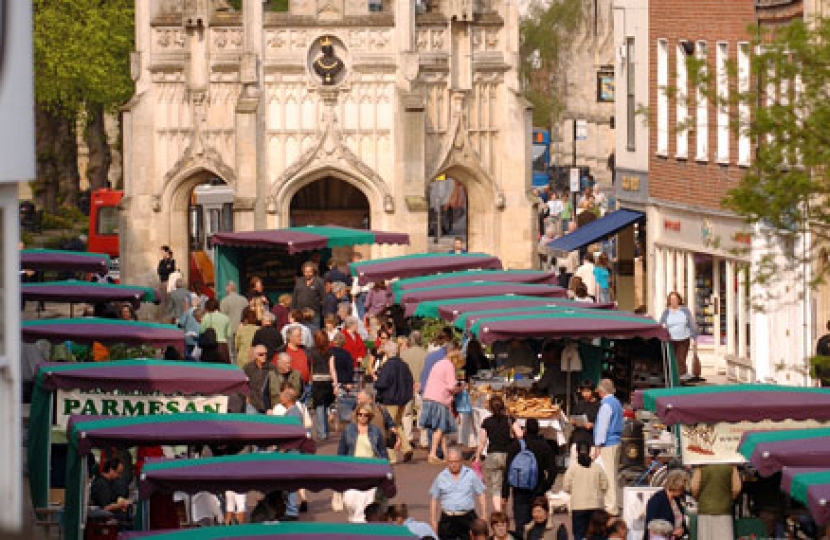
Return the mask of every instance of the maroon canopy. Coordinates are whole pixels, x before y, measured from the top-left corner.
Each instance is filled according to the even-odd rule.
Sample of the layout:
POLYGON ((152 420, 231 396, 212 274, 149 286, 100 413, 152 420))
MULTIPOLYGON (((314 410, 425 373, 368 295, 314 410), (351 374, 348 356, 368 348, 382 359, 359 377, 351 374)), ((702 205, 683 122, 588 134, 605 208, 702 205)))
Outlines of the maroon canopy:
POLYGON ((134 359, 109 362, 72 364, 59 362, 39 364, 35 376, 37 385, 47 391, 53 391, 58 389, 101 390, 108 392, 116 391, 173 394, 177 393, 214 395, 249 394, 249 386, 247 376, 234 365, 134 359))
POLYGON ((109 343, 122 343, 132 345, 147 345, 158 348, 172 346, 180 350, 184 350, 184 332, 176 326, 172 325, 102 318, 86 317, 82 318, 29 320, 21 323, 22 339, 27 342, 33 342, 42 339, 55 343, 69 340, 78 343, 89 344, 94 342, 109 343))
POLYGON ((475 283, 468 286, 462 286, 461 284, 440 286, 432 288, 416 289, 403 292, 400 303, 404 306, 406 316, 413 316, 420 302, 463 297, 467 298, 511 294, 552 298, 567 298, 567 290, 561 287, 541 284, 509 283, 475 283))
POLYGON ((348 246, 364 244, 409 244, 409 234, 357 229, 328 225, 322 226, 292 227, 283 229, 239 232, 216 233, 212 238, 213 244, 219 246, 252 247, 286 247, 291 254, 304 251, 342 246, 348 246))
POLYGON ((501 261, 496 257, 485 254, 417 254, 413 255, 366 261, 350 264, 351 274, 357 277, 360 284, 365 284, 382 280, 389 280, 395 278, 402 278, 413 277, 464 270, 485 269, 502 270, 501 261))
POLYGON ((492 283, 497 282, 520 283, 558 285, 558 276, 550 272, 529 270, 472 270, 438 275, 434 276, 418 278, 411 282, 395 282, 394 289, 403 291, 412 289, 479 281, 492 283))
POLYGON ((109 256, 103 254, 73 251, 38 249, 27 249, 20 252, 20 269, 25 270, 30 270, 34 271, 47 270, 70 271, 96 273, 108 270, 109 256))
POLYGON ((653 338, 668 341, 669 337, 666 329, 652 319, 629 313, 604 310, 562 310, 538 315, 513 315, 507 312, 504 317, 480 318, 469 330, 484 344, 512 339, 537 338, 543 339, 582 338, 594 338, 627 339, 637 337, 645 339, 653 338))
POLYGON ((564 310, 579 310, 585 306, 611 305, 609 304, 601 304, 585 303, 569 301, 560 302, 551 302, 545 305, 511 309, 507 308, 465 312, 460 314, 454 321, 454 326, 467 333, 477 321, 483 318, 489 318, 508 315, 518 316, 523 315, 531 316, 536 315, 564 310))
POLYGON ((90 453, 93 448, 105 448, 113 446, 154 445, 188 445, 211 444, 226 442, 239 442, 264 446, 278 444, 298 448, 308 439, 307 433, 298 418, 226 413, 179 413, 166 415, 119 417, 71 415, 67 427, 67 437, 81 456, 90 453))
POLYGON ((93 304, 101 302, 130 302, 135 309, 139 309, 142 301, 158 303, 155 292, 148 287, 97 283, 93 282, 67 281, 63 282, 33 283, 22 283, 20 289, 22 299, 28 301, 62 302, 67 303, 88 303, 93 304))
POLYGON ((730 422, 759 422, 765 420, 780 421, 788 419, 797 420, 830 419, 830 394, 794 392, 779 391, 773 392, 760 390, 756 392, 752 391, 676 395, 656 398, 656 412, 664 423, 671 425, 680 423, 684 424, 730 422))
POLYGON ((156 461, 147 464, 143 470, 139 485, 139 496, 144 500, 157 491, 166 492, 182 491, 190 493, 201 491, 227 491, 246 492, 252 490, 267 492, 278 490, 292 491, 303 488, 315 491, 330 489, 341 491, 349 489, 367 490, 378 487, 389 497, 394 497, 396 491, 392 467, 387 460, 338 456, 329 456, 286 453, 253 453, 209 458, 156 461))
POLYGON ((824 472, 830 470, 830 461, 826 466, 820 467, 811 467, 789 466, 783 467, 782 471, 781 490, 789 493, 791 490, 793 478, 797 475, 802 474, 807 474, 817 472, 824 472))
MULTIPOLYGON (((750 462, 762 476, 769 476, 787 467, 812 467, 817 468, 830 466, 830 438, 823 437, 806 440, 800 439, 758 443, 750 458, 750 462)), ((810 405, 804 405, 804 408, 809 409, 810 405)))

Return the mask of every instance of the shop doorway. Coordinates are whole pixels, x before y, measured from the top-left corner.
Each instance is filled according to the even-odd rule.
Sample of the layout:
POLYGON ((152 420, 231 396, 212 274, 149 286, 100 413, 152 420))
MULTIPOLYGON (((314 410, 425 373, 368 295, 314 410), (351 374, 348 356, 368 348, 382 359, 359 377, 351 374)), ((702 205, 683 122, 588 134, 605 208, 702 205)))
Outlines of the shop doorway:
POLYGON ((435 252, 445 252, 451 249, 455 238, 461 238, 465 250, 468 245, 468 194, 465 185, 460 181, 448 175, 442 174, 428 184, 427 191, 427 199, 429 203, 428 235, 429 239, 429 250, 435 252))
POLYGON ((290 206, 290 226, 321 225, 331 224, 355 228, 370 229, 370 207, 368 199, 362 191, 345 181, 335 177, 328 176, 315 181, 302 188, 293 196, 290 206))

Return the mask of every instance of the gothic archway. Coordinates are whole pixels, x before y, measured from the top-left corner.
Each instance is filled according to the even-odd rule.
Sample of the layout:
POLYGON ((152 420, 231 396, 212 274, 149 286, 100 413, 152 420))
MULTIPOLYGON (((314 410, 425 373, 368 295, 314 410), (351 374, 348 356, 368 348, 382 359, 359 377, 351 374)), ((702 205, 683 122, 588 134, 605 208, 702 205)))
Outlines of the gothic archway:
POLYGON ((293 226, 332 224, 356 228, 370 228, 371 216, 371 209, 369 200, 365 193, 351 183, 334 176, 323 176, 305 185, 297 190, 292 197, 289 208, 289 222, 293 226))

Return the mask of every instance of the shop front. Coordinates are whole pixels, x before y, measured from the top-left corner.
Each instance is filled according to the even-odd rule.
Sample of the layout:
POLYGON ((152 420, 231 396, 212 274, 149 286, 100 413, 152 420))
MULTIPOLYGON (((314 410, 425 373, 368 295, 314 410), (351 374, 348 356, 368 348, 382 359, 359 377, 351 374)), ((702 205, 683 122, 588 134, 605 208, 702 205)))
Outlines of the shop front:
POLYGON ((755 368, 751 352, 753 319, 750 307, 751 288, 750 269, 752 238, 739 219, 721 215, 701 214, 662 207, 652 207, 649 216, 650 262, 649 289, 654 292, 650 307, 651 314, 658 319, 664 310, 667 295, 676 290, 695 317, 698 327, 698 351, 703 366, 725 372, 732 378, 745 381, 755 381, 755 368))

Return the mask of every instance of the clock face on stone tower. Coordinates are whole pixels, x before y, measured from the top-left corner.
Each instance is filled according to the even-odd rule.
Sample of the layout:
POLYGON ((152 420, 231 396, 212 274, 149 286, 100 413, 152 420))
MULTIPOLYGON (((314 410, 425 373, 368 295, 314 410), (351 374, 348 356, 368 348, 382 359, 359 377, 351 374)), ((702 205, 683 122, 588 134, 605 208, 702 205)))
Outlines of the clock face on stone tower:
POLYGON ((323 35, 313 42, 309 50, 309 68, 317 83, 326 86, 334 86, 343 81, 347 72, 345 59, 346 53, 344 45, 337 37, 330 35, 323 35))

